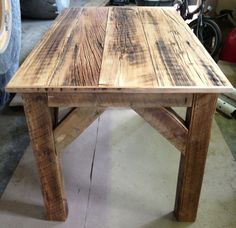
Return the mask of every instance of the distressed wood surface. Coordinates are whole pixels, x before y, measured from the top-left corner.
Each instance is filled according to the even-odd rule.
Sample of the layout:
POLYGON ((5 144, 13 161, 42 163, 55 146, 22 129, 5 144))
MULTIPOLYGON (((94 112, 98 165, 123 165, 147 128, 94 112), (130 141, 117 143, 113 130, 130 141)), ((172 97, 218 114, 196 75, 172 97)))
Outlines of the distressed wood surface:
POLYGON ((157 83, 156 76, 154 71, 151 57, 149 51, 149 47, 142 28, 142 24, 138 12, 138 8, 110 8, 109 14, 103 58, 101 70, 101 74, 99 82, 99 86, 110 87, 157 87, 157 83))
POLYGON ((53 129, 57 126, 58 122, 59 112, 59 108, 57 107, 54 107, 50 108, 51 115, 53 127, 53 129))
POLYGON ((48 94, 48 105, 51 107, 158 107, 162 106, 183 107, 190 107, 192 104, 192 100, 193 94, 161 94, 157 93, 153 94, 136 93, 138 94, 122 93, 89 93, 69 94, 63 95, 59 93, 48 94))
POLYGON ((173 8, 143 7, 105 7, 93 8, 66 9, 57 19, 41 41, 22 65, 7 87, 7 91, 14 92, 65 92, 72 93, 102 91, 112 92, 173 93, 213 93, 230 92, 233 88, 217 65, 206 51, 187 25, 173 8))
POLYGON ((24 107, 33 151, 36 159, 41 185, 43 195, 47 218, 50 220, 59 221, 65 221, 67 217, 68 211, 66 198, 64 190, 64 185, 60 167, 60 161, 54 145, 53 128, 52 117, 50 108, 47 107, 47 102, 46 95, 38 95, 26 94, 23 96, 24 102, 24 107))
POLYGON ((185 153, 185 149, 187 140, 188 130, 182 121, 176 116, 177 114, 173 111, 166 108, 132 108, 142 117, 163 136, 168 140, 183 154, 185 153))
POLYGON ((77 108, 75 109, 67 115, 63 121, 55 128, 54 132, 54 136, 56 151, 59 153, 68 145, 80 135, 85 129, 103 113, 104 109, 91 107, 89 108, 77 108))
POLYGON ((217 96, 213 94, 199 94, 194 96, 193 101, 193 106, 187 110, 186 122, 188 129, 188 134, 187 138, 185 154, 181 154, 177 187, 175 207, 175 213, 177 220, 187 222, 193 222, 196 218, 199 200, 203 178, 204 170, 210 138, 211 131, 211 127, 213 115, 215 111, 215 107, 217 96))

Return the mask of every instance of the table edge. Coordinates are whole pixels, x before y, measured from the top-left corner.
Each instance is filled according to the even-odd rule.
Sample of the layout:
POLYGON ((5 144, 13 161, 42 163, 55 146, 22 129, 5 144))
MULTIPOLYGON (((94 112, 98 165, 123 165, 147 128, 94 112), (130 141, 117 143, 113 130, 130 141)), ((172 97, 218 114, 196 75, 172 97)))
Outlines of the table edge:
POLYGON ((31 87, 13 87, 7 86, 6 89, 7 92, 16 93, 59 93, 91 93, 98 92, 121 93, 121 92, 128 93, 229 93, 233 92, 234 88, 233 86, 216 86, 206 87, 188 86, 184 87, 180 86, 170 87, 146 88, 124 87, 106 87, 82 86, 80 87, 76 86, 72 86, 48 87, 41 87, 39 86, 35 87, 29 86, 31 87))

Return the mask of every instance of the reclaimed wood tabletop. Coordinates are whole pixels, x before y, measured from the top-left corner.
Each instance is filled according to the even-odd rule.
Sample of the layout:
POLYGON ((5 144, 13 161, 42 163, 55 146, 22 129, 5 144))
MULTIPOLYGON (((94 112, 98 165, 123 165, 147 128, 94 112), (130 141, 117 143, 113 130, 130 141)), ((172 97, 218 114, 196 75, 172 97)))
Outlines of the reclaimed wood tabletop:
POLYGON ((174 93, 219 93, 232 91, 232 86, 217 65, 204 48, 185 22, 173 8, 131 7, 89 7, 87 8, 73 8, 65 10, 55 21, 52 26, 22 65, 7 87, 8 92, 63 92, 89 92, 93 91, 122 92, 174 93))

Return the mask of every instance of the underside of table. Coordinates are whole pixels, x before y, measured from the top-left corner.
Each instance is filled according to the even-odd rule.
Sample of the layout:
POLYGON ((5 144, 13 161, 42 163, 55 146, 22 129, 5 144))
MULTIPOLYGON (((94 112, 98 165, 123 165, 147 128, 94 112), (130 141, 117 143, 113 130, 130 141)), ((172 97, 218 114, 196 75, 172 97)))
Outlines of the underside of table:
POLYGON ((68 211, 67 203, 61 171, 59 157, 64 148, 76 138, 108 107, 118 106, 125 107, 129 107, 137 113, 161 134, 181 152, 174 213, 178 221, 193 222, 196 217, 208 148, 210 136, 212 119, 214 113, 217 94, 124 94, 98 93, 88 94, 84 93, 78 94, 43 94, 23 94, 25 112, 32 144, 38 167, 42 189, 47 218, 50 220, 65 221, 67 217, 68 211), (72 108, 65 118, 58 122, 57 117, 59 107, 70 107, 72 108), (187 107, 186 117, 184 120, 170 107, 187 107))

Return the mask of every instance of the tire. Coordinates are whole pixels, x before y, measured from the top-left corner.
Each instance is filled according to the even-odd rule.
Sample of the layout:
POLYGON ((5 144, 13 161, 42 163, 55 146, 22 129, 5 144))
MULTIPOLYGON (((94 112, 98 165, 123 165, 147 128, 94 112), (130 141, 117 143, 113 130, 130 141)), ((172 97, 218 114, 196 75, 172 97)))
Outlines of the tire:
POLYGON ((189 24, 190 28, 192 29, 194 33, 202 43, 203 45, 212 57, 215 58, 218 54, 220 50, 222 42, 222 36, 221 31, 219 27, 213 20, 205 18, 203 18, 203 29, 204 29, 203 33, 203 37, 201 38, 199 33, 197 32, 198 20, 199 19, 196 19, 189 24))
POLYGON ((69 7, 70 1, 71 0, 21 0, 21 11, 22 15, 29 18, 40 19, 53 19, 57 17, 58 13, 59 13, 65 8, 69 7))
POLYGON ((19 0, 11 0, 11 22, 9 25, 11 28, 8 30, 11 31, 9 41, 5 49, 0 53, 0 106, 2 106, 7 102, 9 98, 9 94, 5 92, 5 87, 8 82, 16 71, 19 65, 19 60, 21 41, 21 22, 20 9, 20 5, 19 0))

